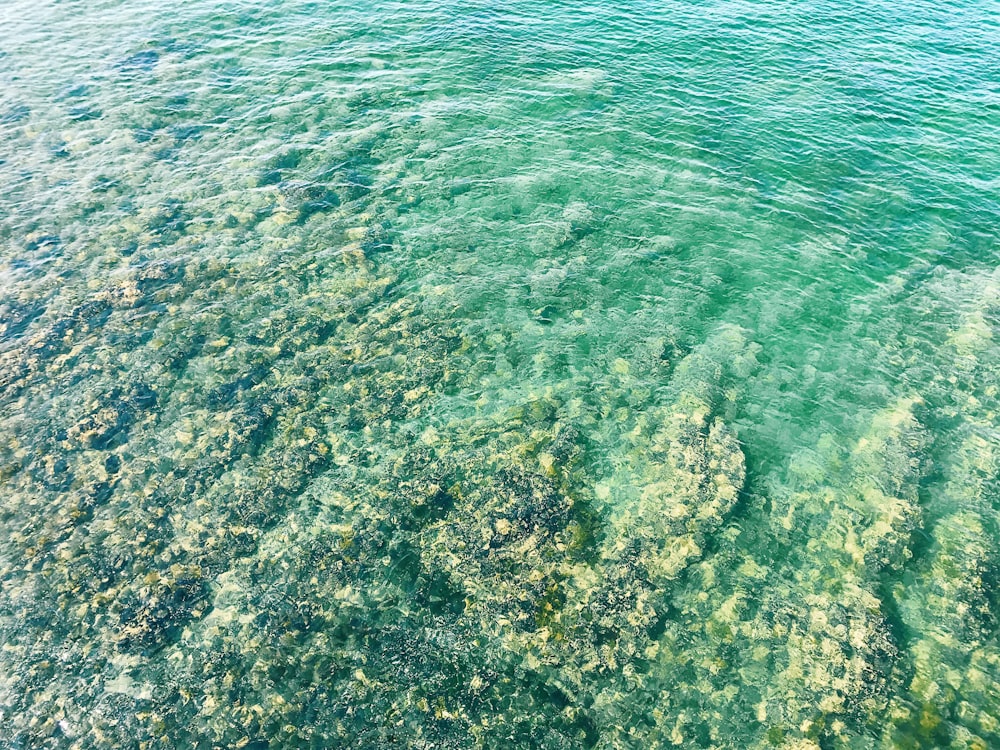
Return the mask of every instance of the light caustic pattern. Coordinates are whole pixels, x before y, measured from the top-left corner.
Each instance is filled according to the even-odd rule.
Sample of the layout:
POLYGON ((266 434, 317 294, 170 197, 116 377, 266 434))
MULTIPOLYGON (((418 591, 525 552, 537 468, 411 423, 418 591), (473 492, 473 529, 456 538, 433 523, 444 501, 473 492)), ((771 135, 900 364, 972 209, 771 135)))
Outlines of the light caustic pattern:
POLYGON ((13 748, 700 748, 830 750, 1000 747, 1000 347, 1000 148, 1000 6, 995 1, 903 2, 495 2, 32 2, 13 0, 0 13, 0 745, 13 748))

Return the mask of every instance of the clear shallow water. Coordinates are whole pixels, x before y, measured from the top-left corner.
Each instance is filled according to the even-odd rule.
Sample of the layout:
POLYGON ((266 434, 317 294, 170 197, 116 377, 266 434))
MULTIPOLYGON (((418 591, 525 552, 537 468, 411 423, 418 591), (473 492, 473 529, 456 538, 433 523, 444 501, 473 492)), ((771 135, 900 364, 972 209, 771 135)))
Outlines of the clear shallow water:
POLYGON ((995 3, 476 3, 324 4, 286 1, 272 4, 6 3, 0 26, 0 482, 0 740, 8 747, 985 748, 1000 746, 998 387, 1000 156, 1000 7, 995 3))

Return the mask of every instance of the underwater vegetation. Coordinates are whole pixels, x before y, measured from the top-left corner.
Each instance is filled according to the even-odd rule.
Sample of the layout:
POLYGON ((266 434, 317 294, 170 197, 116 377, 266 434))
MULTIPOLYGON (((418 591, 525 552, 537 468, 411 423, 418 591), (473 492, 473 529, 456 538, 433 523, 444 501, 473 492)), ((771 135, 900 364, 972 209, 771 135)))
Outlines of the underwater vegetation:
MULTIPOLYGON (((413 2, 405 10, 289 1, 224 13, 206 1, 175 7, 15 3, 0 38, 0 608, 0 746, 14 748, 540 748, 701 748, 761 750, 986 750, 1000 746, 1000 267, 995 230, 998 129, 964 94, 994 76, 995 43, 974 10, 947 17, 956 38, 927 41, 886 6, 862 21, 833 10, 716 8, 744 32, 729 38, 691 6, 580 11, 559 3, 535 26, 527 6, 413 2), (913 48, 939 62, 938 77, 918 80, 913 48)), ((924 3, 904 3, 932 27, 946 20, 924 3)))

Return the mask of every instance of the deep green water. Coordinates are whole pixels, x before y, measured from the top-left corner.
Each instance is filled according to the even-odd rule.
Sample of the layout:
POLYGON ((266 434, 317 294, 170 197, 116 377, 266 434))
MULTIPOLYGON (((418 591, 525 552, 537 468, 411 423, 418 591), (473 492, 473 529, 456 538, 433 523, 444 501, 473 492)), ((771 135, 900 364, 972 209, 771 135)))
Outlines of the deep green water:
POLYGON ((1000 748, 1000 61, 1000 4, 995 0, 612 1, 596 5, 541 0, 269 3, 7 0, 0 8, 0 745, 4 748, 699 748, 813 750, 1000 748))

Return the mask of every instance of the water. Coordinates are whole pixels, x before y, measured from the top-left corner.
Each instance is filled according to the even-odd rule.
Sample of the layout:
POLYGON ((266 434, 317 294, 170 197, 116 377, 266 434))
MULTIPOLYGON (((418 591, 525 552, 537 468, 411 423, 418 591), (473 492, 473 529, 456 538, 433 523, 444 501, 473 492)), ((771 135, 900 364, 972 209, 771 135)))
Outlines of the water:
POLYGON ((1000 748, 1000 351, 994 338, 1000 323, 1000 3, 948 2, 564 2, 248 3, 12 2, 0 10, 0 743, 11 748, 785 748, 1000 748))

